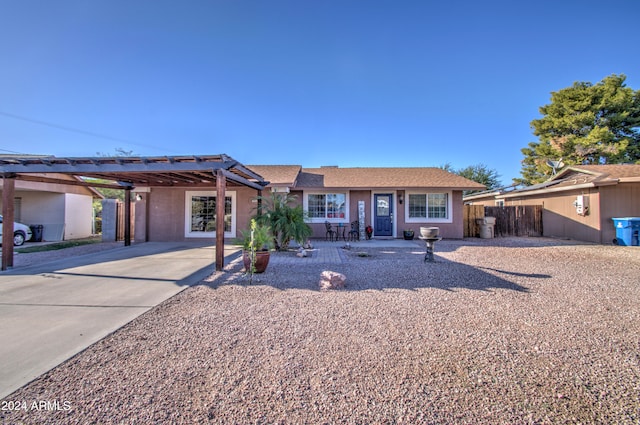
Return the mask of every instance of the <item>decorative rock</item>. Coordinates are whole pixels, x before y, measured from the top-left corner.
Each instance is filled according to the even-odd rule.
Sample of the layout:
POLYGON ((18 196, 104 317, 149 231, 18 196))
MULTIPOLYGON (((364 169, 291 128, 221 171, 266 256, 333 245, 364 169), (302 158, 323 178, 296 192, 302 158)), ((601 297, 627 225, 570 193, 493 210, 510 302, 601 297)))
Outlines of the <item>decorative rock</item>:
POLYGON ((321 291, 325 291, 335 289, 344 289, 345 286, 346 276, 343 274, 331 271, 323 271, 319 282, 319 286, 321 291))

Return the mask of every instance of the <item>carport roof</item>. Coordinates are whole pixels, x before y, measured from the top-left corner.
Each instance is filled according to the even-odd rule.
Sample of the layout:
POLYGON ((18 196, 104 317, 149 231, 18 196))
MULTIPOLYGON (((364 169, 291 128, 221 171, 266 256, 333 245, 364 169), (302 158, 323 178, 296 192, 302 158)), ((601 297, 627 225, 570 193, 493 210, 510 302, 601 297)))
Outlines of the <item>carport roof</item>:
POLYGON ((51 178, 31 176, 34 174, 53 173, 72 175, 82 178, 94 178, 117 182, 120 188, 140 186, 210 186, 216 182, 215 174, 217 170, 221 170, 225 176, 229 185, 246 186, 260 190, 268 184, 261 176, 225 154, 216 155, 169 156, 155 157, 65 157, 28 155, 24 156, 4 155, 0 156, 0 173, 4 176, 11 175, 18 179, 26 180, 51 181, 51 178))

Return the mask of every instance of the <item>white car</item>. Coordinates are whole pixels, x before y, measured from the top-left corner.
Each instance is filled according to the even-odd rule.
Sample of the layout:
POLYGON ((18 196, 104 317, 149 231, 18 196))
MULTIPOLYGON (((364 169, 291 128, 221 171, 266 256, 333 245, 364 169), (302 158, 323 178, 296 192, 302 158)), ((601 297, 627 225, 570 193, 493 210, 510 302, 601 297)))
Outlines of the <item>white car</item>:
MULTIPOLYGON (((20 223, 14 222, 14 233, 13 240, 15 246, 19 246, 23 245, 25 241, 29 241, 32 236, 32 232, 29 226, 20 223)), ((0 243, 1 245, 2 229, 2 223, 3 219, 0 214, 0 243)))

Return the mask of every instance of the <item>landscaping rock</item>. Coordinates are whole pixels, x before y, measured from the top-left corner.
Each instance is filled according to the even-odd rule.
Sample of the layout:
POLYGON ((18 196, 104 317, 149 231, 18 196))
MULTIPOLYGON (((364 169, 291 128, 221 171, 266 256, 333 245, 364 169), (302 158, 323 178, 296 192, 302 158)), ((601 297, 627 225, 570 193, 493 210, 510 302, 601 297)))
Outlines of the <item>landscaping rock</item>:
POLYGON ((337 272, 329 271, 322 271, 321 276, 319 283, 320 290, 324 291, 331 290, 340 289, 344 289, 345 285, 346 277, 345 275, 337 272))

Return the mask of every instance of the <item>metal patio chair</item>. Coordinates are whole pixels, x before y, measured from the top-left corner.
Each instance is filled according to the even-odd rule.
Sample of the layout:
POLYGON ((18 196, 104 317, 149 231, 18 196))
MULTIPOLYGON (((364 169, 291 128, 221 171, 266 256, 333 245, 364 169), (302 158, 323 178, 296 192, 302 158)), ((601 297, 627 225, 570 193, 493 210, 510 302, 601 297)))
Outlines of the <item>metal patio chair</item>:
POLYGON ((358 241, 359 239, 359 223, 356 219, 356 221, 351 222, 351 229, 349 232, 349 240, 352 241, 358 241))
POLYGON ((334 229, 333 231, 331 224, 327 221, 325 222, 326 232, 325 239, 327 240, 334 241, 334 239, 337 240, 337 233, 334 229))

